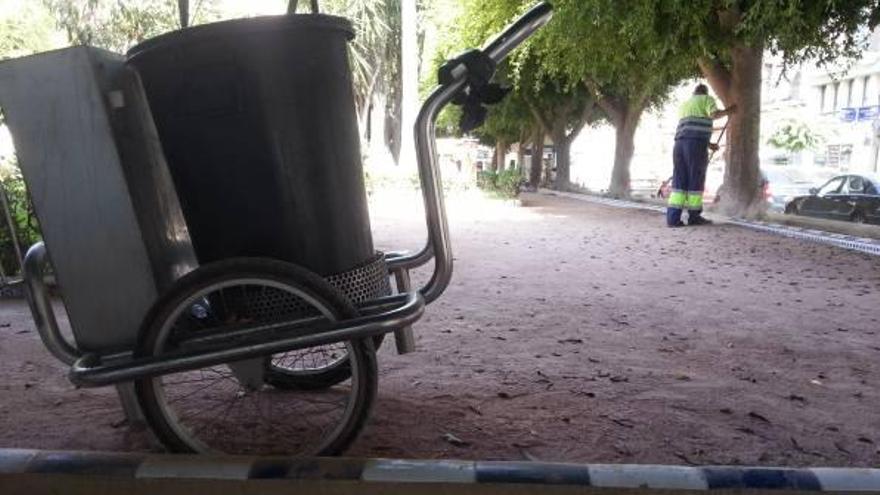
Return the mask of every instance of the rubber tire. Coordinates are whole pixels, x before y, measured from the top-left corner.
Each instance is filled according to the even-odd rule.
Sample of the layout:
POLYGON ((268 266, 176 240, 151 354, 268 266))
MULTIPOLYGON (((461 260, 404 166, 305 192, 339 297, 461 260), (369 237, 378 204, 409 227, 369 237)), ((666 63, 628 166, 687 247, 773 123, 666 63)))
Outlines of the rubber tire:
POLYGON ((850 219, 853 223, 863 224, 867 223, 867 220, 864 213, 860 210, 856 210, 852 215, 850 219))
POLYGON ((784 210, 784 214, 796 215, 800 215, 799 209, 797 205, 793 203, 789 203, 785 208, 784 210))
MULTIPOLYGON (((292 264, 276 260, 257 258, 234 258, 201 266, 180 279, 154 304, 142 323, 135 355, 139 357, 153 356, 153 350, 164 322, 177 307, 193 293, 205 287, 227 280, 242 278, 266 279, 291 285, 305 290, 334 311, 336 317, 342 320, 357 317, 358 313, 354 305, 321 277, 309 271, 292 264)), ((357 353, 359 379, 363 381, 351 418, 338 437, 316 455, 324 456, 340 454, 355 440, 369 416, 376 398, 378 383, 377 362, 372 340, 368 338, 351 342, 353 352, 357 353)), ((135 381, 135 392, 146 421, 159 440, 172 452, 196 453, 197 451, 176 434, 155 399, 155 392, 152 379, 148 378, 135 381)), ((346 371, 350 377, 350 363, 346 371)))
MULTIPOLYGON (((278 367, 272 366, 269 360, 267 360, 264 382, 281 390, 319 390, 331 387, 348 379, 351 375, 351 366, 347 358, 330 367, 317 372, 306 374, 301 372, 295 374, 278 367)), ((381 345, 385 334, 373 337, 373 347, 376 352, 381 345)))

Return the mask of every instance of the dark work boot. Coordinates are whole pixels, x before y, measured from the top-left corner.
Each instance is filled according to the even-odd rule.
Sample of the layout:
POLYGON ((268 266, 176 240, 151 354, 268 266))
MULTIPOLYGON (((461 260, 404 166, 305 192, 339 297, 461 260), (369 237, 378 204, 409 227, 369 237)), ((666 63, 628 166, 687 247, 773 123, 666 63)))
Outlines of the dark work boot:
POLYGON ((699 215, 689 215, 688 221, 688 225, 693 226, 705 225, 709 225, 713 223, 712 221, 705 218, 698 214, 699 215))
POLYGON ((666 218, 668 227, 680 227, 685 225, 681 220, 682 212, 682 208, 671 207, 667 207, 666 218))

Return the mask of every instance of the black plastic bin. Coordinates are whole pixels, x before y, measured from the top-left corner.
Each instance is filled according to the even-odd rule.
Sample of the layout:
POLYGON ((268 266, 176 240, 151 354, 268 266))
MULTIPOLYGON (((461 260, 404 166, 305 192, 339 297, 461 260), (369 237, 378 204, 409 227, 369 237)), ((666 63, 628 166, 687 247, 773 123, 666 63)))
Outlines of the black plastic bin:
POLYGON ((140 74, 200 264, 236 256, 269 257, 293 262, 326 276, 368 263, 374 256, 360 154, 358 128, 346 47, 354 35, 350 22, 342 18, 315 14, 251 18, 208 24, 162 35, 140 44, 128 52, 129 62, 140 74))

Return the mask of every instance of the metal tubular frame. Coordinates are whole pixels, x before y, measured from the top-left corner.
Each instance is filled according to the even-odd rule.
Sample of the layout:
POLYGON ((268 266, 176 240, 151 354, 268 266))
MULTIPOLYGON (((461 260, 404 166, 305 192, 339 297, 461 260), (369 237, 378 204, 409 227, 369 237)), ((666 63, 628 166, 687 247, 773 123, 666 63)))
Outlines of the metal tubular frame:
MULTIPOLYGON (((398 354, 404 354, 416 351, 415 336, 411 325, 397 329, 394 333, 396 349, 398 354)), ((404 268, 398 268, 393 273, 396 283, 397 293, 408 293, 412 292, 410 276, 409 271, 404 268)))
POLYGON ((29 249, 24 258, 23 275, 28 303, 38 332, 45 346, 56 358, 66 364, 71 365, 82 356, 81 352, 63 336, 58 325, 44 279, 45 275, 44 268, 48 261, 47 257, 48 253, 43 242, 38 242, 29 249))
MULTIPOLYGON (((418 320, 424 311, 424 300, 417 292, 407 294, 378 300, 378 305, 395 304, 396 308, 379 313, 328 324, 312 326, 307 332, 294 332, 299 329, 296 321, 248 328, 247 332, 255 333, 270 332, 277 334, 271 339, 242 345, 240 341, 241 334, 236 334, 231 343, 201 350, 182 349, 157 357, 129 359, 107 364, 99 363, 99 356, 87 355, 80 358, 71 366, 70 380, 78 386, 91 387, 107 385, 171 373, 189 370, 337 342, 369 337, 389 332, 418 320), (285 331, 295 334, 286 336, 285 331)), ((368 313, 370 308, 367 304, 364 308, 368 313)))

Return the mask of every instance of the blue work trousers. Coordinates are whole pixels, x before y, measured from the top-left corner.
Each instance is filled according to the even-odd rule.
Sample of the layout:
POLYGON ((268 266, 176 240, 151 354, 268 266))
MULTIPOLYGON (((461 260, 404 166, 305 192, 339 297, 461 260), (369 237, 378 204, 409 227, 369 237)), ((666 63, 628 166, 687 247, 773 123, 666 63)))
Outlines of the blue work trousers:
POLYGON ((701 216, 702 208, 702 199, 708 163, 708 140, 704 139, 680 138, 675 141, 673 153, 673 161, 674 165, 671 191, 669 196, 667 212, 667 224, 676 225, 681 221, 683 210, 687 209, 689 213, 689 222, 701 216))

